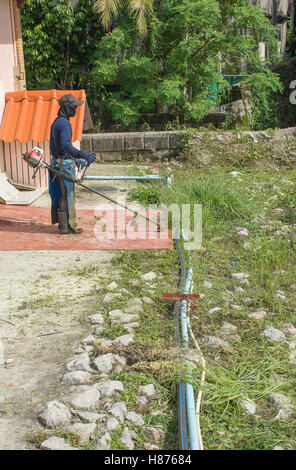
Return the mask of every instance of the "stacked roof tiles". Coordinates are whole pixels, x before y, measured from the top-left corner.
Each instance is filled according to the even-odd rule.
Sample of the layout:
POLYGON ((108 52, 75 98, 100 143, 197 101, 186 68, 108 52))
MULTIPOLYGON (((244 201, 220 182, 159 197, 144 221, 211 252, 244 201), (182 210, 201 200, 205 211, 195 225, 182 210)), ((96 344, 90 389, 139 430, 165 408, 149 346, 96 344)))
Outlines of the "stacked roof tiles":
MULTIPOLYGON (((70 93, 74 95, 77 99, 85 101, 86 97, 84 90, 56 90, 29 91, 13 92, 6 93, 6 105, 0 129, 0 140, 7 142, 11 142, 15 141, 26 142, 33 140, 39 142, 44 142, 49 140, 50 136, 50 127, 57 115, 59 107, 58 100, 65 94, 70 93)), ((73 141, 81 141, 84 116, 85 104, 82 105, 78 107, 75 117, 70 119, 73 132, 73 141)))

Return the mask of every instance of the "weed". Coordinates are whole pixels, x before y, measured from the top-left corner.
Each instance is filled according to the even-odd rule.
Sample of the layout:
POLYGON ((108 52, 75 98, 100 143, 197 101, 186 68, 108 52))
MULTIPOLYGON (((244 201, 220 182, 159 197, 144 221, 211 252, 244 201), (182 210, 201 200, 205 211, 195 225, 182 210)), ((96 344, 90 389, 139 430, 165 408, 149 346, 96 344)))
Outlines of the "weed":
POLYGON ((25 301, 18 307, 19 310, 26 309, 34 310, 42 308, 51 306, 53 303, 55 299, 55 295, 48 295, 44 297, 38 297, 31 300, 25 301))

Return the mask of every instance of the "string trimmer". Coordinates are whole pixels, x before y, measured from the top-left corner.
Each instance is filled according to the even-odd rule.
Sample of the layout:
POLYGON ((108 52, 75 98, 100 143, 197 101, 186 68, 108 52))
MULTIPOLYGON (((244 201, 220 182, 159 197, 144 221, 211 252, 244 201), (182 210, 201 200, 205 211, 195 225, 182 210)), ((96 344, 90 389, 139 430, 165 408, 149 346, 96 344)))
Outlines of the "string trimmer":
POLYGON ((35 178, 38 170, 41 168, 44 168, 50 171, 55 175, 60 176, 73 182, 89 191, 94 193, 115 204, 135 214, 135 216, 131 222, 131 225, 136 225, 138 218, 141 217, 157 225, 157 231, 160 232, 160 223, 159 223, 132 209, 118 202, 111 198, 88 186, 82 183, 83 177, 88 165, 85 167, 84 171, 79 179, 72 177, 72 176, 52 167, 42 160, 43 151, 40 148, 36 147, 29 153, 27 151, 23 156, 24 161, 30 166, 35 169, 33 176, 35 178))

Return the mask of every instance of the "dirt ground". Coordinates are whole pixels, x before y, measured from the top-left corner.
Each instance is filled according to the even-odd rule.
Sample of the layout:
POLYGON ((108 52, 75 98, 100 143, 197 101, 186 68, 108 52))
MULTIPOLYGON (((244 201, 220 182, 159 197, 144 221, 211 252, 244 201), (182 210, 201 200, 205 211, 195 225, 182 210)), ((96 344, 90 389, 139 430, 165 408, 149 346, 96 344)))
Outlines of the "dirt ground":
MULTIPOLYGON (((37 414, 45 403, 59 398, 61 392, 59 388, 59 377, 62 373, 65 362, 72 357, 80 339, 91 333, 91 327, 84 321, 85 317, 98 311, 94 286, 94 278, 110 277, 110 262, 115 253, 100 250, 98 251, 4 251, 0 252, 0 338, 4 345, 6 366, 0 368, 0 449, 28 449, 27 435, 39 429, 36 419, 37 414), (80 270, 91 265, 96 267, 95 275, 91 277, 78 275, 80 270)), ((113 197, 137 184, 133 182, 124 182, 106 181, 87 183, 113 197)), ((104 203, 104 199, 78 187, 76 202, 76 208, 92 208, 104 203)), ((88 174, 132 174, 132 170, 123 165, 94 165, 88 170, 88 174)), ((46 207, 50 205, 49 194, 45 193, 33 205, 46 207)), ((151 167, 151 174, 157 171, 151 167)))

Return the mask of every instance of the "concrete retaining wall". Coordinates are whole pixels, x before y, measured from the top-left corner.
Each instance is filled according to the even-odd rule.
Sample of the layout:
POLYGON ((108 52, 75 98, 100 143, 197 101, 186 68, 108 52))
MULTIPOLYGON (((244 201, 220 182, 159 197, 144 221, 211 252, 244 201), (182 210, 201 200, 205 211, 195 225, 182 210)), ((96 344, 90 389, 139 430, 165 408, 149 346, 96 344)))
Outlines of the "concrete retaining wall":
POLYGON ((182 132, 174 131, 164 131, 160 132, 141 132, 119 133, 85 134, 82 135, 81 149, 88 153, 95 153, 99 161, 117 161, 127 159, 132 159, 136 157, 141 158, 149 158, 152 160, 156 160, 164 158, 173 157, 178 154, 181 143, 181 138, 182 132))

